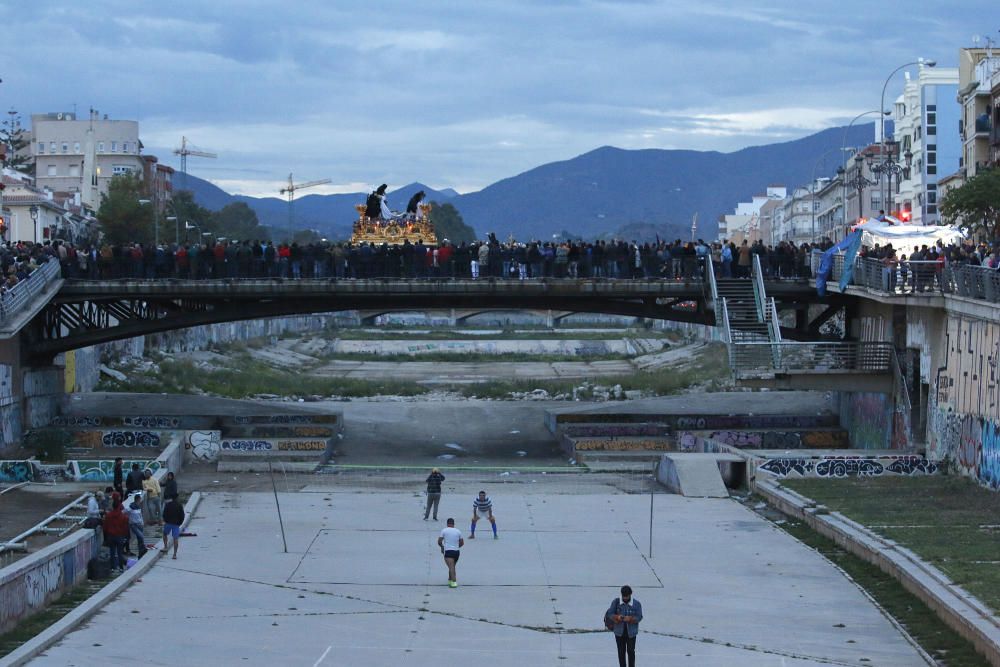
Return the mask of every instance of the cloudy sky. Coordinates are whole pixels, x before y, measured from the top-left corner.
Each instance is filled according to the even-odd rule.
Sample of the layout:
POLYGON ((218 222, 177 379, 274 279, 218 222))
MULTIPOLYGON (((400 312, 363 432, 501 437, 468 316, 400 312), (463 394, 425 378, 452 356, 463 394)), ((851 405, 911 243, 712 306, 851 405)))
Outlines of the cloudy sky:
MULTIPOLYGON (((883 81, 895 67, 923 56, 955 68, 959 48, 973 45, 973 35, 1000 37, 995 0, 881 2, 848 0, 830 3, 681 0, 634 2, 555 0, 390 1, 232 0, 153 2, 106 0, 0 1, 4 12, 0 104, 25 114, 75 110, 83 118, 91 107, 113 118, 139 120, 145 151, 178 168, 178 158, 170 153, 185 135, 197 147, 220 154, 217 160, 189 158, 189 171, 235 193, 275 196, 290 171, 298 181, 329 178, 333 184, 310 192, 364 191, 383 181, 395 187, 414 181, 467 192, 547 162, 569 158, 602 145, 725 151, 794 138, 847 122, 860 112, 877 108, 883 81)), ((902 74, 889 85, 891 96, 902 90, 902 74)))

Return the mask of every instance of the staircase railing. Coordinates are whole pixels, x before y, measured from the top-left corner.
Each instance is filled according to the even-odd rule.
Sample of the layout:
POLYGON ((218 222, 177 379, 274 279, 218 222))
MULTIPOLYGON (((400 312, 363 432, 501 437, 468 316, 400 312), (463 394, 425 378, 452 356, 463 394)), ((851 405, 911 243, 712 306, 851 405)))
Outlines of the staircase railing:
POLYGON ((771 375, 775 373, 838 373, 883 374, 892 372, 893 347, 890 343, 878 342, 781 342, 743 342, 730 345, 730 360, 736 378, 759 376, 763 374, 771 375))
POLYGON ((763 278, 763 274, 759 254, 752 253, 752 268, 755 303, 757 308, 758 321, 762 322, 766 322, 766 315, 765 311, 766 305, 766 296, 763 278))
POLYGON ((704 269, 705 273, 706 297, 709 301, 713 310, 715 317, 716 327, 721 322, 720 309, 716 279, 714 273, 714 263, 711 254, 705 255, 705 262, 704 269))
POLYGON ((0 295, 0 322, 18 313, 30 301, 46 288, 49 282, 60 277, 61 273, 60 262, 51 259, 34 270, 27 279, 18 283, 0 295))

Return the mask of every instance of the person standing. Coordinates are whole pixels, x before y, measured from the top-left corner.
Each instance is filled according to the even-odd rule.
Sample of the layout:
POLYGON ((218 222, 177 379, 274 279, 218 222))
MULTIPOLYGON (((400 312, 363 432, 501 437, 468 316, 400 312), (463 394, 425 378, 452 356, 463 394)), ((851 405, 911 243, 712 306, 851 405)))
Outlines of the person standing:
POLYGON ((447 526, 442 531, 437 542, 440 549, 444 557, 445 563, 448 569, 448 584, 450 588, 455 588, 458 586, 457 581, 456 566, 460 556, 460 550, 464 545, 464 541, 459 530, 455 526, 454 518, 448 518, 446 522, 447 526))
POLYGON ((485 491, 480 491, 478 495, 474 500, 474 510, 471 522, 470 539, 475 539, 475 531, 478 520, 483 517, 487 517, 491 525, 494 539, 498 539, 496 522, 492 510, 492 501, 487 495, 485 491))
POLYGON ((442 489, 442 482, 446 479, 438 468, 433 468, 426 480, 427 488, 427 498, 424 517, 425 522, 433 509, 433 520, 437 521, 437 515, 442 489))
POLYGON ((152 471, 148 469, 144 471, 144 478, 142 484, 142 488, 145 500, 145 507, 149 521, 152 525, 157 525, 161 523, 162 506, 161 495, 161 488, 157 479, 152 475, 152 471))
POLYGON ((124 569, 125 563, 123 549, 129 534, 129 527, 128 518, 123 511, 121 501, 116 499, 112 508, 105 514, 102 528, 110 553, 110 562, 112 571, 124 569))
POLYGON ((135 555, 140 558, 143 556, 146 551, 142 496, 137 492, 132 496, 127 512, 129 523, 129 535, 126 539, 126 546, 125 553, 131 555, 129 547, 132 537, 134 537, 136 542, 136 548, 135 555))
POLYGON ((130 472, 129 472, 125 479, 125 488, 126 496, 130 496, 142 489, 143 476, 139 466, 137 463, 132 463, 130 472))
POLYGON ((632 589, 627 584, 620 588, 621 597, 614 599, 605 614, 605 625, 613 630, 616 639, 619 667, 626 667, 626 655, 628 659, 628 667, 635 667, 635 646, 639 623, 643 617, 641 603, 632 597, 632 589))
POLYGON ((168 549, 168 536, 173 535, 173 559, 177 558, 178 545, 180 534, 180 529, 185 519, 185 513, 183 508, 176 496, 170 498, 163 509, 163 550, 165 554, 168 549))
POLYGON ((114 462, 113 475, 113 485, 114 489, 120 496, 124 495, 123 481, 124 477, 123 462, 122 457, 117 457, 114 462))
POLYGON ((163 489, 163 498, 165 501, 176 500, 179 496, 177 483, 173 472, 168 472, 166 478, 163 489))

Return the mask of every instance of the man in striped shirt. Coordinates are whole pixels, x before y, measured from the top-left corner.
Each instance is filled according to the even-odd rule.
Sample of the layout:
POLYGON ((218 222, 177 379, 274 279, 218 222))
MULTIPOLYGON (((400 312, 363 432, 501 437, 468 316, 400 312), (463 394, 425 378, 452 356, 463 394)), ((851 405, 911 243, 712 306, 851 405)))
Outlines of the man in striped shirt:
POLYGON ((476 526, 478 520, 483 517, 487 517, 491 524, 494 539, 498 539, 496 522, 492 510, 492 501, 487 495, 485 491, 480 491, 477 498, 474 501, 474 510, 471 523, 471 527, 469 539, 474 539, 476 526))

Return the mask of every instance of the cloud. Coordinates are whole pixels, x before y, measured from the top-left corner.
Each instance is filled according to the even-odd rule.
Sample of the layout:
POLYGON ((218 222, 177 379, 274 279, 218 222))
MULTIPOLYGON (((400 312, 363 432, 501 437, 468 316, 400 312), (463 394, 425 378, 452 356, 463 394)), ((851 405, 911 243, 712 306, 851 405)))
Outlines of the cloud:
MULTIPOLYGON (((550 161, 566 159, 602 145, 725 151, 802 135, 840 123, 876 105, 883 80, 896 65, 924 55, 948 66, 973 32, 964 17, 990 14, 992 3, 969 0, 958 14, 947 6, 927 3, 916 12, 855 0, 805 6, 792 0, 763 0, 752 4, 703 0, 483 0, 462 5, 437 0, 415 3, 404 0, 278 3, 271 0, 178 1, 170 5, 99 0, 84 5, 66 0, 21 5, 4 16, 8 34, 44 39, 45 49, 27 48, 23 39, 2 42, 4 100, 24 114, 97 108, 114 118, 138 119, 147 151, 176 166, 172 150, 183 136, 220 155, 217 160, 190 160, 191 171, 245 192, 268 192, 291 172, 304 179, 329 178, 341 185, 421 182, 470 190, 550 161), (878 37, 864 26, 892 25, 894 30, 878 37)), ((901 91, 901 75, 889 94, 901 91)))

